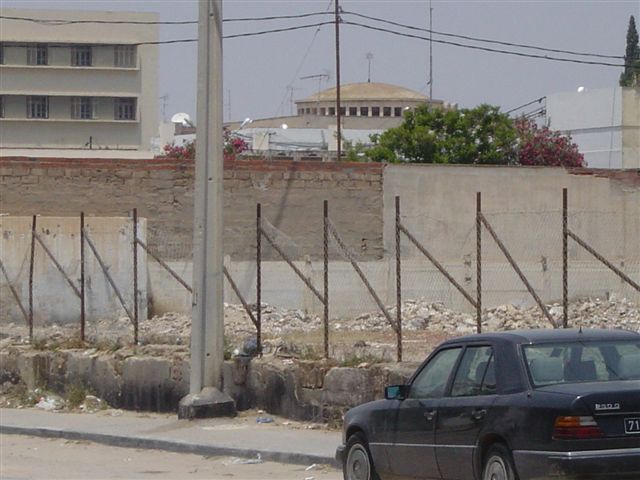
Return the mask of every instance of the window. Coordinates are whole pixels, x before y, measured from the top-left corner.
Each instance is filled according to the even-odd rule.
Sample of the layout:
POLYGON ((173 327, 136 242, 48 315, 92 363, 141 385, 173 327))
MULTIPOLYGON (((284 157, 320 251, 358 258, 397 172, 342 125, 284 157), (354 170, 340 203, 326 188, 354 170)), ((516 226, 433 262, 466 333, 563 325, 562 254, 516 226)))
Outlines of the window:
POLYGON ((304 109, 300 108, 298 110, 298 115, 303 115, 304 113, 304 109))
POLYGON ((114 66, 122 68, 134 68, 136 65, 136 51, 135 46, 129 45, 116 45, 114 48, 114 66))
POLYGON ((379 117, 380 115, 380 107, 372 107, 371 109, 373 118, 374 117, 379 117))
POLYGON ((394 107, 394 116, 397 117, 401 117, 402 115, 402 107, 394 107))
POLYGON ((0 118, 4 118, 4 96, 0 95, 0 118))
POLYGON ((340 114, 341 116, 345 116, 346 114, 346 107, 340 107, 340 114))
POLYGON ((90 97, 72 97, 71 102, 71 118, 76 119, 90 119, 94 118, 94 108, 93 99, 90 97))
POLYGON ((495 373, 492 348, 488 346, 480 346, 478 347, 468 347, 465 351, 459 366, 452 386, 451 395, 456 397, 463 396, 471 396, 495 393, 495 373))
POLYGON ((334 116, 336 115, 336 111, 335 107, 329 107, 329 114, 330 116, 334 116))
POLYGON ((460 353, 461 348, 457 347, 439 351, 426 365, 417 376, 412 383, 409 395, 410 398, 439 398, 444 394, 447 384, 460 353))
POLYGON ((75 46, 71 48, 71 66, 92 66, 92 50, 91 46, 85 45, 80 46, 75 46))
POLYGON ((316 115, 317 115, 317 108, 312 108, 311 110, 311 114, 316 115))
POLYGON ((326 109, 325 107, 321 107, 320 110, 320 115, 322 116, 326 116, 326 109))
POLYGON ((41 44, 35 45, 29 45, 27 48, 27 65, 48 65, 48 49, 47 45, 41 44))
POLYGON ((136 98, 115 98, 115 120, 135 120, 136 116, 136 98))
POLYGON ((357 116, 357 107, 349 107, 349 116, 357 116))
POLYGON ((311 109, 309 108, 305 108, 305 114, 309 114, 311 113, 311 109))
POLYGON ((391 115, 391 107, 383 107, 383 116, 388 117, 392 116, 391 115))
POLYGON ((0 43, 0 64, 5 64, 4 53, 4 44, 0 43))
POLYGON ((44 119, 49 118, 49 101, 48 97, 44 96, 27 96, 27 118, 37 118, 44 119))
POLYGON ((369 115, 369 108, 367 107, 360 107, 360 116, 363 116, 368 117, 369 115))

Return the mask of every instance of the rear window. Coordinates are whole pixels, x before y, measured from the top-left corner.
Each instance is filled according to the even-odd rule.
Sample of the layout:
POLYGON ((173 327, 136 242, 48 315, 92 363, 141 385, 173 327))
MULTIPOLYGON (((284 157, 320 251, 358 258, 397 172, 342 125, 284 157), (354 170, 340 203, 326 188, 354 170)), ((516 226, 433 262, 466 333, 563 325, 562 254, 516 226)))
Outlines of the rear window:
POLYGON ((640 341, 597 341, 595 342, 568 342, 548 344, 528 345, 523 347, 525 362, 534 387, 556 384, 584 382, 601 382, 623 380, 640 380, 640 341))

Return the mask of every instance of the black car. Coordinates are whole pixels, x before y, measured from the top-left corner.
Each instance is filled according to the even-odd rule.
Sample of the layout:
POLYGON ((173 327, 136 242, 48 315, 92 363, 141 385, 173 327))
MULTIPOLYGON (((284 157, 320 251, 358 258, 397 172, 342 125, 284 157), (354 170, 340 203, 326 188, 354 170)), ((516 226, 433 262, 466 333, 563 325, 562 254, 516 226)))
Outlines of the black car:
POLYGON ((347 480, 407 479, 494 480, 573 478, 640 479, 640 333, 611 330, 562 330, 515 331, 474 335, 443 342, 420 366, 407 384, 385 387, 385 399, 368 403, 349 410, 344 418, 343 443, 335 453, 347 480))

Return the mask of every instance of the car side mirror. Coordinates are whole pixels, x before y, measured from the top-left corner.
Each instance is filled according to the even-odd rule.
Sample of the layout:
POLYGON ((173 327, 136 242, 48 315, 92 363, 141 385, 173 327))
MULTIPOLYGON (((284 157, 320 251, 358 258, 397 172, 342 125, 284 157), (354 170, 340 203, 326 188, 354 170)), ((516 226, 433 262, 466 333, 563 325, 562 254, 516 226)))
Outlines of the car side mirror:
POLYGON ((385 399, 390 400, 402 400, 406 398, 409 392, 409 385, 393 385, 391 386, 386 386, 384 391, 385 395, 385 399))

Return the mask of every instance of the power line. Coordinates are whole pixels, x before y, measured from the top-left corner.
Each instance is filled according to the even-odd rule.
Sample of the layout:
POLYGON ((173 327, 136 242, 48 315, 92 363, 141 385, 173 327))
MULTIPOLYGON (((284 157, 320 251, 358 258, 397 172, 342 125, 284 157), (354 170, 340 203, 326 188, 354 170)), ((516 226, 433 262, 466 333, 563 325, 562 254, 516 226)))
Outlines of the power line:
MULTIPOLYGON (((149 20, 102 20, 96 19, 76 20, 54 19, 41 19, 30 17, 10 16, 0 15, 0 19, 30 22, 50 26, 60 26, 78 24, 103 24, 126 25, 194 25, 199 22, 196 20, 159 21, 149 20)), ((330 12, 313 12, 307 13, 291 15, 270 16, 260 17, 243 17, 222 19, 225 23, 261 21, 284 20, 306 18, 315 16, 328 15, 330 12)))
POLYGON ((418 31, 456 38, 487 43, 497 44, 507 46, 524 48, 550 52, 555 53, 561 53, 573 55, 603 58, 624 59, 624 56, 611 55, 572 51, 570 50, 556 49, 524 44, 495 40, 450 33, 437 31, 429 29, 403 24, 389 20, 370 16, 354 12, 344 11, 344 15, 351 15, 362 18, 392 25, 412 30, 418 31))
POLYGON ((521 109, 535 103, 540 103, 547 98, 544 96, 537 99, 536 99, 505 112, 505 114, 509 114, 513 112, 521 109))
MULTIPOLYGON (((542 59, 563 62, 582 64, 608 66, 621 68, 627 66, 624 64, 618 64, 603 62, 584 60, 563 58, 529 53, 525 53, 479 46, 465 44, 443 40, 433 39, 432 42, 448 45, 495 53, 499 53, 517 56, 542 59)), ((428 37, 399 32, 380 27, 373 26, 351 21, 345 21, 343 24, 357 26, 363 28, 392 34, 398 36, 409 38, 419 39, 425 41, 429 41, 428 37)))

